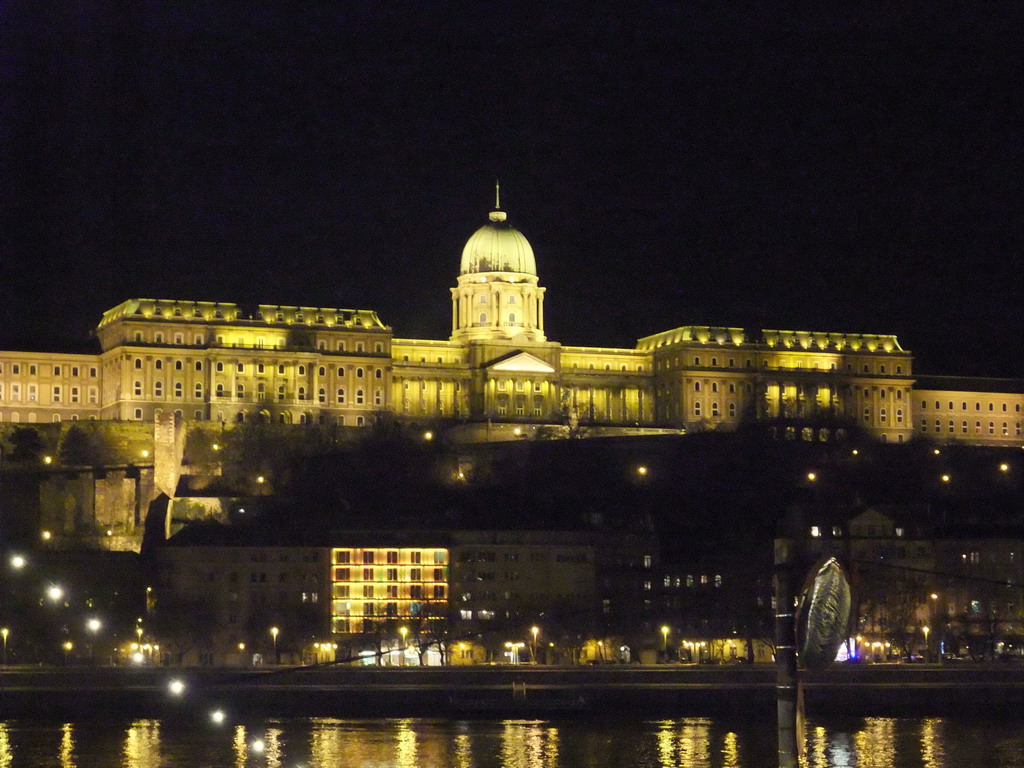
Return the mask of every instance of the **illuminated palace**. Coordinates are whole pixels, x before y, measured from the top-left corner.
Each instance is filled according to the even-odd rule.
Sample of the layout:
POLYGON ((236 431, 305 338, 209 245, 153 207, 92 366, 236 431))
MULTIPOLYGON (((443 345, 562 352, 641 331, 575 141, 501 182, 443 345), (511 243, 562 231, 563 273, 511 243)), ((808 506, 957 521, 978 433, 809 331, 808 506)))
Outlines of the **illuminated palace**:
POLYGON ((544 325, 545 288, 540 285, 533 247, 497 206, 464 246, 456 284, 451 290, 451 336, 446 340, 398 339, 372 310, 263 305, 247 310, 233 303, 131 299, 105 312, 98 327, 99 354, 0 352, 0 420, 25 423, 86 419, 152 421, 158 412, 172 412, 184 420, 238 422, 253 419, 285 423, 318 423, 357 427, 368 425, 374 412, 389 411, 406 421, 454 420, 486 426, 489 440, 553 424, 563 430, 577 425, 608 434, 660 429, 731 429, 751 418, 793 423, 793 436, 823 440, 828 433, 810 426, 831 418, 857 423, 883 441, 902 442, 917 436, 992 445, 1020 443, 1024 387, 1020 381, 913 376, 912 355, 891 335, 775 330, 754 333, 733 327, 683 326, 641 338, 632 349, 565 346, 546 337, 544 325))

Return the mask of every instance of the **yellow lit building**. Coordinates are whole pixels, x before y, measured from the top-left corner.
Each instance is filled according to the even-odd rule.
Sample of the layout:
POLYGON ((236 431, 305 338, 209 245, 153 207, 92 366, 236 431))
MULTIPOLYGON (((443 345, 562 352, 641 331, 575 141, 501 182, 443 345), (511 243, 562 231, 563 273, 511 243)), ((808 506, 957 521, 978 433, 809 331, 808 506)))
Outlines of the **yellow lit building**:
POLYGON ((452 332, 447 340, 400 339, 370 310, 141 299, 131 299, 105 312, 97 330, 100 352, 95 355, 0 351, 0 421, 28 423, 87 419, 152 421, 158 412, 173 413, 184 421, 307 423, 365 427, 374 412, 387 411, 406 421, 452 420, 489 426, 479 439, 511 437, 514 424, 527 434, 542 425, 623 432, 655 429, 730 430, 749 420, 771 421, 785 438, 823 440, 833 436, 823 423, 856 423, 881 440, 904 442, 915 436, 994 445, 1020 444, 1024 385, 1021 381, 948 378, 915 383, 911 354, 891 335, 839 333, 688 325, 646 336, 630 349, 565 346, 548 338, 544 323, 545 288, 540 285, 535 255, 528 240, 509 224, 506 212, 497 207, 464 246, 455 287, 450 289, 452 332))

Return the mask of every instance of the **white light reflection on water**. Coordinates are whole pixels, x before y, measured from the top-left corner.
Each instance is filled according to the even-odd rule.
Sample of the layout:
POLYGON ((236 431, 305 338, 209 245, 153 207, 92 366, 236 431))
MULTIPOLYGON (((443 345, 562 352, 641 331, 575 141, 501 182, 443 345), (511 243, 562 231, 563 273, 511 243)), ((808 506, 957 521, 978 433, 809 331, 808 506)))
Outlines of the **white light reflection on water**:
POLYGON ((74 753, 75 742, 73 732, 73 725, 70 723, 65 723, 62 727, 62 733, 59 754, 61 768, 76 768, 74 753))
POLYGON ((136 720, 126 730, 124 743, 122 764, 127 768, 159 768, 161 761, 160 738, 160 720, 136 720))

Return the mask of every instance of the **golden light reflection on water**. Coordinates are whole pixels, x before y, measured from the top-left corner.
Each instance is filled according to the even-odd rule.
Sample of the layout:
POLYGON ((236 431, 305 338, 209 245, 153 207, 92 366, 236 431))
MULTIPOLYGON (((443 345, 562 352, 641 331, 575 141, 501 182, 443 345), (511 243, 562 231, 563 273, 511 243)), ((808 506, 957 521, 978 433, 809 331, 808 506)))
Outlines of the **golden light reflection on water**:
POLYGON ((502 722, 501 745, 500 751, 503 768, 551 768, 558 765, 558 728, 542 721, 507 720, 502 722))
POLYGON ((723 738, 722 751, 722 768, 741 768, 738 741, 738 735, 734 732, 727 732, 723 738))
POLYGON ((454 745, 455 768, 473 768, 472 746, 470 736, 464 733, 460 733, 455 736, 454 745))
POLYGON ((130 725, 125 734, 122 763, 125 768, 157 768, 161 765, 160 744, 160 722, 156 720, 137 720, 130 725))
POLYGON ((342 765, 346 736, 340 727, 337 721, 319 720, 314 722, 310 735, 310 746, 311 764, 317 766, 327 766, 342 765))
POLYGON ((922 721, 921 735, 922 768, 945 768, 944 750, 941 739, 941 719, 929 718, 922 721))
POLYGON ((74 757, 74 747, 75 745, 73 731, 73 727, 71 723, 65 723, 62 727, 62 733, 59 754, 61 768, 76 768, 74 757))
POLYGON ((827 751, 829 744, 825 729, 819 725, 813 729, 807 736, 807 758, 810 768, 828 768, 829 766, 827 751))
POLYGON ((244 726, 239 725, 235 727, 234 734, 233 745, 235 757, 235 764, 236 768, 245 768, 248 753, 247 734, 244 726))
POLYGON ((397 722, 397 752, 395 762, 396 768, 418 768, 417 759, 417 750, 416 733, 412 726, 412 721, 404 719, 397 722))
POLYGON ((13 759, 13 752, 11 748, 9 734, 7 724, 0 722, 0 768, 8 768, 12 765, 13 759))
POLYGON ((659 765, 665 768, 709 768, 711 764, 711 748, 710 721, 702 718, 689 718, 679 721, 662 721, 657 732, 659 765))
POLYGON ((282 764, 281 730, 274 728, 268 728, 263 738, 264 746, 265 763, 268 768, 279 768, 282 764))
POLYGON ((888 718, 866 718, 865 727, 854 734, 854 743, 858 759, 858 768, 895 768, 895 720, 888 718))

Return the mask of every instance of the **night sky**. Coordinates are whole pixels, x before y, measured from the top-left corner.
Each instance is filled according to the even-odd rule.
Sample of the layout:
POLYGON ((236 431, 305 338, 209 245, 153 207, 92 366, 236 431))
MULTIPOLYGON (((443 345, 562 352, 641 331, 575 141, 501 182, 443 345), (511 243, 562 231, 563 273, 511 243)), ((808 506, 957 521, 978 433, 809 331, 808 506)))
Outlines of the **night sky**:
POLYGON ((957 4, 891 3, 797 11, 764 4, 642 2, 631 7, 576 3, 199 3, 84 0, 49 4, 25 1, 0 4, 0 290, 0 347, 79 348, 105 309, 132 296, 373 308, 399 337, 446 338, 450 331, 450 295, 464 242, 486 219, 498 176, 509 221, 532 241, 546 298, 548 338, 570 344, 631 347, 638 337, 688 323, 897 334, 924 373, 1024 376, 1023 75, 1019 45, 1024 13, 1019 3, 957 4))

